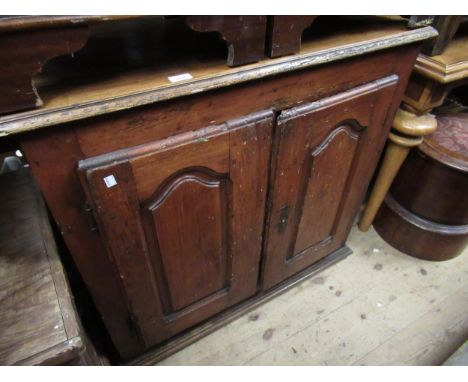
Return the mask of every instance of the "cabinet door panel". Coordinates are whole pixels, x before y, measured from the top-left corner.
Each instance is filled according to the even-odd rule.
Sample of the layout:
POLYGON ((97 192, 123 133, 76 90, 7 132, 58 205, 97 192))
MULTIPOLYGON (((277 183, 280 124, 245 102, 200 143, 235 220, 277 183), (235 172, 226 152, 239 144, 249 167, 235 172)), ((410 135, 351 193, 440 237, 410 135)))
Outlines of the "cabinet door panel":
POLYGON ((180 310, 199 300, 227 287, 226 273, 230 270, 227 262, 226 243, 228 222, 227 215, 227 198, 228 186, 226 177, 222 175, 216 176, 199 171, 184 172, 173 179, 162 189, 155 199, 150 201, 143 211, 147 214, 147 237, 158 237, 158 248, 152 251, 160 254, 162 271, 167 281, 167 293, 170 298, 170 307, 166 307, 166 312, 180 310))
POLYGON ((385 140, 388 128, 383 123, 398 77, 391 76, 322 100, 285 111, 278 117, 275 161, 270 198, 270 213, 268 220, 263 279, 263 288, 267 289, 313 264, 321 258, 343 246, 385 140))
POLYGON ((349 175, 359 138, 359 134, 352 127, 344 125, 334 130, 310 155, 308 159, 310 170, 303 181, 306 185, 302 207, 299 220, 297 236, 293 253, 299 254, 318 245, 322 245, 332 239, 334 225, 338 212, 339 202, 342 198, 349 175))
POLYGON ((268 111, 254 114, 238 120, 97 157, 80 162, 81 179, 95 213, 100 233, 122 282, 122 287, 127 297, 134 324, 145 346, 154 345, 232 305, 245 299, 256 293, 258 279, 273 118, 273 113, 268 111))

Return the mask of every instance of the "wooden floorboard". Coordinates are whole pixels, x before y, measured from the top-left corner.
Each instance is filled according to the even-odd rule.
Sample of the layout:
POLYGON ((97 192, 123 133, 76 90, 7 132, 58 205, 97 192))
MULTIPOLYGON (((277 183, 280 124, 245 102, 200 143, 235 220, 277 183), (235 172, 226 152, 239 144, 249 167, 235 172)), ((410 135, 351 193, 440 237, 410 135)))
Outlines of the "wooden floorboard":
POLYGON ((355 364, 362 365, 441 365, 460 346, 464 343, 464 339, 468 338, 468 289, 465 285, 456 293, 448 297, 440 303, 382 344, 362 358, 355 364))
POLYGON ((466 257, 468 250, 461 256, 448 262, 434 263, 416 259, 403 254, 384 243, 372 228, 366 235, 353 228, 348 244, 354 252, 350 257, 195 343, 159 363, 163 365, 378 365, 429 365, 440 364, 468 338, 468 264, 466 257))

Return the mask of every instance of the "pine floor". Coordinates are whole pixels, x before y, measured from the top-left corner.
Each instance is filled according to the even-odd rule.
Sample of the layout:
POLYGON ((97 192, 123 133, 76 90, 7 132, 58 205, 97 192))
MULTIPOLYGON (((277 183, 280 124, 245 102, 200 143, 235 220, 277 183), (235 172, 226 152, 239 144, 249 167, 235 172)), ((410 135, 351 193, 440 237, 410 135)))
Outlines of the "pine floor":
POLYGON ((347 243, 355 253, 344 260, 258 308, 159 363, 161 365, 441 365, 468 337, 468 249, 459 257, 447 262, 436 263, 419 260, 402 254, 385 243, 372 228, 366 235, 354 228, 347 243))

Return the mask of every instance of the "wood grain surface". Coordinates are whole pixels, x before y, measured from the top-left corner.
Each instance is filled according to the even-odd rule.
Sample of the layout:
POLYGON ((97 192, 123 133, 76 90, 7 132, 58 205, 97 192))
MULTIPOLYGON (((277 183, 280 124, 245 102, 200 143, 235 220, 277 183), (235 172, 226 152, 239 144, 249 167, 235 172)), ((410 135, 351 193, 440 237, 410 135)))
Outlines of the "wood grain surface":
POLYGON ((414 68, 416 72, 441 83, 448 83, 460 80, 468 76, 468 37, 466 34, 462 34, 451 41, 446 50, 441 54, 432 57, 422 54, 418 58, 414 68))
POLYGON ((280 296, 238 317, 235 321, 162 361, 158 365, 218 365, 301 366, 353 365, 441 365, 468 337, 468 263, 466 259, 468 248, 462 256, 447 262, 428 262, 405 255, 384 242, 372 228, 366 233, 362 233, 354 226, 347 243, 353 251, 353 255, 292 288, 280 296))
POLYGON ((378 159, 377 154, 382 148, 388 126, 383 123, 398 80, 397 76, 391 76, 321 100, 282 112, 278 119, 278 150, 273 166, 271 204, 271 213, 268 224, 263 287, 266 289, 343 245, 373 169, 378 159))
POLYGON ((68 282, 58 256, 44 203, 27 169, 0 175, 0 199, 2 206, 2 213, 0 217, 0 241, 2 245, 0 257, 0 365, 11 365, 58 364, 80 359, 83 355, 89 363, 99 362, 92 346, 86 347, 87 341, 82 331, 69 289, 68 282))

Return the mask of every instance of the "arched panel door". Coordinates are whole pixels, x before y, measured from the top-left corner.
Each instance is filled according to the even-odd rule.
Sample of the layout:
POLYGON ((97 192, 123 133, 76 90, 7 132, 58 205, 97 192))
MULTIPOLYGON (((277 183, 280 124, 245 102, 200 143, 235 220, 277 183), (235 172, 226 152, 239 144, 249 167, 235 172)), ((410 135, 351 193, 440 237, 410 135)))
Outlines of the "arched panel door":
POLYGON ((144 346, 150 347, 257 293, 273 119, 272 111, 264 111, 226 123, 82 161, 79 166, 79 172, 91 206, 96 217, 99 232, 116 267, 108 272, 118 272, 134 325, 144 346))
POLYGON ((388 107, 398 79, 397 75, 385 78, 321 100, 282 112, 277 121, 277 152, 274 162, 270 197, 263 277, 263 289, 268 289, 312 265, 325 256, 345 246, 345 241, 364 194, 386 138, 389 126, 383 126, 388 107))

